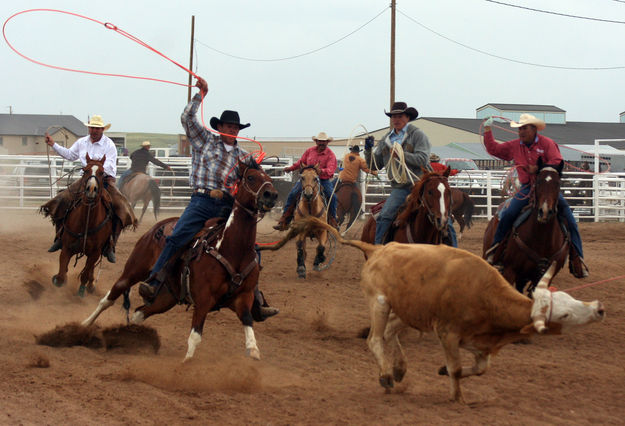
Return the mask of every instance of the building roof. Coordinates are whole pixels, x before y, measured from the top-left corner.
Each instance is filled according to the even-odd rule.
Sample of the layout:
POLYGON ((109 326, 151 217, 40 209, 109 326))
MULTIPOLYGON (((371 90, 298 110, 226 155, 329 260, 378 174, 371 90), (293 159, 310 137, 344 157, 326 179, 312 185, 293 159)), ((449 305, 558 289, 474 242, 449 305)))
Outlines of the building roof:
POLYGON ((0 135, 30 136, 44 136, 46 132, 53 131, 57 128, 62 127, 68 130, 77 136, 84 135, 88 133, 87 127, 79 120, 75 117, 70 115, 54 115, 32 114, 0 114, 0 135))
MULTIPOLYGON (((625 149, 625 123, 583 122, 568 121, 566 124, 548 124, 546 128, 540 133, 552 139, 559 144, 575 145, 582 144, 594 144, 595 139, 624 139, 624 142, 614 142, 609 144, 620 149, 625 149)), ((415 120, 427 120, 442 125, 473 133, 478 134, 483 120, 479 119, 445 118, 426 117, 415 120)), ((514 139, 512 133, 509 139, 514 139)))
POLYGON ((489 103, 485 105, 476 109, 479 110, 489 106, 502 110, 527 112, 528 111, 558 112, 567 112, 562 109, 552 105, 543 105, 521 104, 515 104, 493 103, 489 103))

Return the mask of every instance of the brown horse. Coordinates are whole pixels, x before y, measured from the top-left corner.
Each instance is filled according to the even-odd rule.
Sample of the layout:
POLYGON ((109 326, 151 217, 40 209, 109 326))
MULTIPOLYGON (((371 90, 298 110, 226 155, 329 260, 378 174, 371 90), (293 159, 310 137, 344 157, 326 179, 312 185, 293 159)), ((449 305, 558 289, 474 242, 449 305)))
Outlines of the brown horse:
POLYGON ((362 193, 357 183, 349 182, 339 182, 335 194, 337 198, 337 223, 340 228, 345 220, 346 216, 348 216, 348 221, 344 229, 349 229, 358 217, 361 211, 362 199, 362 193))
POLYGON ((141 222, 151 200, 152 201, 155 220, 158 219, 158 213, 160 208, 161 192, 157 182, 148 175, 140 172, 133 174, 127 178, 123 186, 120 190, 128 200, 132 207, 134 209, 138 201, 142 201, 143 205, 142 212, 138 222, 141 222))
MULTIPOLYGON (((322 195, 322 190, 319 178, 319 165, 313 166, 304 166, 300 167, 300 179, 302 187, 302 192, 294 214, 295 221, 310 216, 321 218, 326 221, 326 209, 322 195)), ((316 238, 318 243, 316 251, 316 255, 313 264, 313 268, 316 272, 321 270, 321 266, 326 259, 325 252, 327 241, 327 231, 323 229, 319 228, 308 234, 302 234, 298 236, 296 241, 297 253, 297 270, 298 278, 306 278, 306 268, 305 264, 306 256, 306 237, 316 238)))
MULTIPOLYGON (((412 189, 411 193, 407 198, 389 232, 393 232, 392 241, 404 243, 419 243, 440 244, 448 232, 448 222, 451 211, 451 190, 448 183, 450 168, 447 168, 445 172, 441 174, 437 172, 424 173, 412 189)), ((366 223, 362 231, 361 240, 370 243, 374 243, 376 224, 375 219, 372 215, 366 223)))
MULTIPOLYGON (((249 166, 241 162, 238 167, 242 176, 234 202, 234 207, 225 225, 223 219, 210 219, 185 252, 166 265, 168 276, 164 283, 168 291, 160 291, 152 304, 139 307, 130 321, 138 324, 153 314, 165 312, 178 303, 194 305, 191 333, 188 340, 188 349, 185 360, 192 357, 200 341, 207 312, 227 307, 234 311, 244 326, 246 350, 249 356, 259 359, 260 355, 252 328, 253 318, 251 312, 259 276, 259 266, 255 249, 256 228, 259 217, 274 206, 278 196, 269 176, 256 164, 249 166)), ((124 294, 124 308, 129 309, 129 291, 133 285, 148 278, 150 269, 157 259, 165 244, 166 235, 170 235, 178 218, 170 218, 157 223, 139 239, 126 263, 122 274, 91 315, 82 324, 91 325, 103 310, 111 306, 120 295, 124 294)))
MULTIPOLYGON (((558 167, 541 165, 537 178, 529 194, 529 216, 506 236, 500 246, 503 253, 497 254, 503 267, 502 273, 505 279, 517 288, 519 292, 523 293, 527 282, 531 282, 526 292, 531 293, 551 263, 556 262, 554 277, 564 264, 569 253, 569 240, 558 219, 557 208, 560 189, 561 175, 563 162, 558 167)), ((484 258, 486 251, 491 247, 499 219, 497 214, 490 221, 485 232, 483 243, 484 258)))
POLYGON ((103 187, 105 155, 101 160, 92 160, 87 153, 86 158, 87 165, 83 168, 80 186, 80 195, 75 201, 63 221, 62 248, 59 259, 59 272, 51 278, 54 286, 61 287, 66 283, 69 262, 72 256, 77 255, 77 259, 83 256, 87 257, 85 265, 80 274, 80 280, 81 284, 78 293, 80 297, 84 296, 85 289, 90 293, 94 291, 94 268, 111 236, 113 212, 110 197, 103 187))
POLYGON ((464 228, 470 229, 472 225, 472 218, 475 204, 468 194, 456 188, 451 188, 452 202, 452 215, 460 227, 458 237, 457 237, 459 241, 462 237, 464 228))

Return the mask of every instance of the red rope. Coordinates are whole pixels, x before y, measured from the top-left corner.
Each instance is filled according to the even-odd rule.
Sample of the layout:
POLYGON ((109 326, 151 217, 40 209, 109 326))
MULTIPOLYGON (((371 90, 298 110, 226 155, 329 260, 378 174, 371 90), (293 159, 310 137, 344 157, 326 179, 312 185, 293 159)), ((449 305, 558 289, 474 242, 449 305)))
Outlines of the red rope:
POLYGON ((563 291, 568 293, 569 292, 574 291, 585 288, 595 286, 601 284, 619 279, 621 279, 625 278, 625 275, 620 275, 622 276, 619 276, 603 280, 592 283, 584 284, 579 286, 564 290, 563 291))
MULTIPOLYGON (((199 78, 199 76, 179 63, 168 57, 142 40, 111 23, 107 22, 103 22, 77 13, 54 9, 28 9, 14 14, 4 21, 2 30, 4 39, 8 46, 17 54, 21 57, 35 64, 59 70, 71 72, 82 73, 101 76, 106 76, 128 78, 153 81, 177 85, 185 87, 193 87, 186 84, 151 77, 91 71, 71 68, 48 64, 34 59, 18 51, 9 41, 6 34, 6 27, 8 22, 12 19, 22 14, 36 12, 49 12, 65 14, 87 20, 102 25, 107 29, 111 30, 146 48, 182 69, 196 78, 199 78)), ((201 117, 203 126, 209 131, 213 133, 245 140, 256 143, 259 147, 259 151, 253 151, 257 162, 260 163, 265 155, 262 145, 256 140, 240 136, 229 135, 211 129, 204 123, 204 103, 202 98, 201 107, 201 117)))

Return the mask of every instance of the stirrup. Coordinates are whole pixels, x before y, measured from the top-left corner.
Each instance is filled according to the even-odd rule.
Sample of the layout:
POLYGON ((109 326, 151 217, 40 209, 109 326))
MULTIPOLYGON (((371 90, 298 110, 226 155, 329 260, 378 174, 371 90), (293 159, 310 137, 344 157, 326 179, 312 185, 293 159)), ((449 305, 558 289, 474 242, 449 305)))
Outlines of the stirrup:
POLYGON ((52 246, 48 249, 48 252, 54 252, 62 248, 62 242, 60 238, 56 239, 55 239, 52 246))
POLYGON ((484 253, 485 259, 490 265, 494 265, 494 258, 497 250, 501 243, 500 242, 494 244, 484 253))

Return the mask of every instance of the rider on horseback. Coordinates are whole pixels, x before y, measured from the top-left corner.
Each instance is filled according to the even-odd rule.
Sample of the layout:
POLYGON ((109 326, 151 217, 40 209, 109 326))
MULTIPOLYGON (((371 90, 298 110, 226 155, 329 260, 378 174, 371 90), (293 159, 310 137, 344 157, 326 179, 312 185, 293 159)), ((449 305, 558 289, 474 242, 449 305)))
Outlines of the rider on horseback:
MULTIPOLYGON (((303 166, 313 166, 318 164, 321 171, 319 177, 320 183, 323 188, 323 192, 328 200, 332 197, 329 203, 328 216, 328 223, 335 228, 337 227, 336 214, 336 197, 333 193, 333 186, 331 180, 337 167, 337 162, 334 153, 326 147, 333 139, 324 132, 320 132, 316 137, 311 137, 317 145, 307 149, 299 160, 291 166, 284 169, 285 172, 291 172, 303 166)), ((287 229, 289 224, 293 217, 297 199, 302 189, 302 183, 298 180, 292 188, 288 196, 283 210, 283 214, 278 223, 273 228, 281 231, 287 229)))
POLYGON ((131 162, 131 167, 122 174, 118 182, 118 186, 121 191, 128 178, 135 173, 140 173, 147 174, 147 167, 149 162, 161 167, 171 172, 172 168, 168 165, 155 158, 149 150, 151 145, 150 141, 144 141, 139 149, 135 150, 130 156, 131 162))
MULTIPOLYGON (((140 284, 139 292, 147 304, 153 301, 164 278, 161 271, 170 259, 177 255, 202 228, 208 219, 219 217, 228 217, 233 207, 234 199, 231 193, 235 183, 240 177, 236 166, 238 161, 255 161, 238 144, 236 138, 240 130, 249 127, 249 123, 241 125, 238 111, 224 110, 220 118, 212 117, 209 124, 221 134, 216 135, 206 130, 195 114, 208 91, 208 86, 205 80, 199 77, 195 84, 200 90, 185 108, 181 117, 181 122, 192 148, 192 169, 190 179, 193 191, 190 202, 178 220, 172 233, 166 240, 166 245, 152 268, 150 276, 147 281, 140 284)), ((260 291, 256 287, 254 304, 259 308, 260 318, 253 318, 258 321, 277 314, 279 309, 268 306, 260 291)))
POLYGON ((378 175, 378 171, 369 169, 364 158, 360 157, 359 153, 361 150, 358 145, 354 145, 350 148, 350 152, 345 154, 342 164, 343 168, 340 172, 338 178, 340 183, 353 184, 358 180, 360 170, 366 173, 370 173, 376 176, 378 175))
MULTIPOLYGON (((115 245, 121 231, 128 226, 136 226, 137 222, 132 209, 125 197, 118 190, 115 185, 117 151, 114 142, 102 133, 110 127, 110 123, 105 126, 101 116, 95 114, 86 125, 90 135, 79 139, 68 149, 54 142, 52 138, 46 133, 46 142, 60 156, 71 161, 80 160, 82 167, 86 166, 86 156, 96 159, 106 156, 104 170, 106 174, 105 181, 105 188, 110 195, 112 207, 114 212, 113 231, 108 245, 104 254, 111 263, 115 263, 115 245)), ((42 206, 41 210, 46 216, 50 216, 56 228, 55 241, 48 251, 53 252, 61 249, 62 245, 61 235, 63 231, 64 220, 71 209, 77 196, 80 192, 81 181, 77 180, 62 191, 55 197, 42 206)))
MULTIPOLYGON (((510 126, 518 129, 519 138, 502 143, 496 143, 491 128, 494 118, 490 117, 484 122, 484 143, 488 153, 505 161, 513 161, 517 167, 519 181, 522 185, 520 189, 511 199, 510 205, 500 213, 499 221, 492 245, 485 253, 486 259, 491 265, 498 261, 502 250, 498 250, 499 245, 511 228, 515 219, 521 211, 529 202, 529 193, 538 169, 537 162, 542 157, 543 164, 558 165, 563 159, 557 144, 551 139, 537 133, 545 129, 547 123, 530 114, 521 114, 519 122, 511 122, 510 126)), ((560 192, 558 206, 559 214, 566 220, 572 244, 569 255, 569 267, 575 277, 580 278, 588 276, 588 270, 583 260, 582 243, 576 221, 567 202, 560 192)))
MULTIPOLYGON (((384 135, 372 153, 372 149, 374 145, 374 138, 371 136, 365 139, 365 156, 367 163, 371 164, 372 155, 375 161, 371 166, 379 169, 386 166, 388 176, 391 181, 392 190, 376 220, 375 244, 382 244, 386 234, 396 216, 399 209, 411 192, 413 185, 411 180, 403 181, 400 176, 393 176, 393 161, 398 162, 398 154, 394 150, 397 143, 401 148, 408 172, 418 178, 429 165, 430 143, 424 132, 409 122, 418 118, 418 112, 414 107, 409 107, 403 102, 395 102, 392 106, 391 111, 385 113, 391 120, 392 127, 388 133, 384 135)), ((457 247, 455 232, 450 218, 448 227, 452 246, 457 247)))

